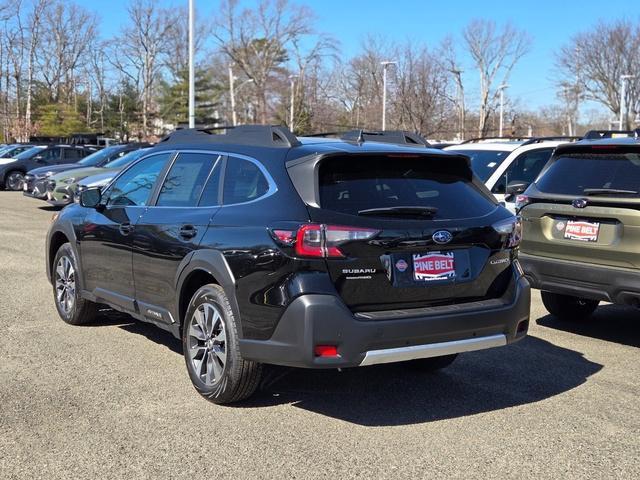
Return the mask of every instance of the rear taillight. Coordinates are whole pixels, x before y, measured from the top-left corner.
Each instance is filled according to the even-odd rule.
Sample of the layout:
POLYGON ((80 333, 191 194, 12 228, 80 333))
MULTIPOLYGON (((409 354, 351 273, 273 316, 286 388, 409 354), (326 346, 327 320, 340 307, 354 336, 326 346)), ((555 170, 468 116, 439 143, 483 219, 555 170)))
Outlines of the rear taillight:
POLYGON ((319 224, 304 224, 297 231, 283 230, 272 230, 273 237, 285 246, 294 246, 295 254, 302 257, 329 258, 341 258, 345 257, 344 253, 339 249, 341 245, 350 241, 367 240, 375 236, 380 230, 357 227, 340 226, 319 224))
POLYGON ((494 230, 500 234, 506 237, 506 246, 509 248, 517 247, 520 243, 522 236, 522 224, 520 216, 516 217, 512 217, 501 221, 493 225, 494 230))

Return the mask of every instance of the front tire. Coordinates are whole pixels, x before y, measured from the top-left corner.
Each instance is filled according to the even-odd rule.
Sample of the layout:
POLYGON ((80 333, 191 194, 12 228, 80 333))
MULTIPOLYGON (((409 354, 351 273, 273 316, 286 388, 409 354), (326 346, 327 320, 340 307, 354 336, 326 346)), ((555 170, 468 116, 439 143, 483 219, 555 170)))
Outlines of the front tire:
POLYGON ((202 287, 193 295, 183 321, 183 350, 188 373, 195 388, 202 396, 216 404, 225 404, 241 401, 251 396, 258 387, 262 372, 262 364, 242 359, 239 348, 238 325, 225 292, 219 285, 210 284, 202 287))
POLYGON ((544 305, 548 312, 562 320, 569 321, 584 320, 594 312, 600 301, 594 300, 584 299, 577 297, 544 291, 541 291, 541 297, 544 305))
POLYGON ((97 305, 90 301, 81 298, 78 287, 77 276, 77 262, 73 251, 69 243, 65 243, 58 250, 54 259, 52 275, 53 291, 55 304, 59 315, 64 322, 73 325, 81 325, 93 322, 97 315, 97 305))
POLYGON ((6 175, 4 184, 5 190, 18 191, 22 190, 24 181, 24 173, 17 171, 11 171, 6 175))

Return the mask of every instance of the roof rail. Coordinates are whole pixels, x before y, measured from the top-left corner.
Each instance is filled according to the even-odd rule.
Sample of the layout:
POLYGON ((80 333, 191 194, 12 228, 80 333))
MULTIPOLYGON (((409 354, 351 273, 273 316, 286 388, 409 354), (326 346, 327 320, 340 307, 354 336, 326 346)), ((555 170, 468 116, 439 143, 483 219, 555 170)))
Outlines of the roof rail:
POLYGON ((532 139, 532 137, 522 136, 509 136, 505 137, 495 136, 488 137, 481 137, 469 139, 462 142, 460 144, 476 143, 480 143, 484 141, 490 141, 494 140, 501 141, 527 141, 532 139))
POLYGON ((591 140, 611 138, 616 138, 627 137, 636 138, 640 137, 640 128, 633 130, 591 130, 586 133, 582 139, 587 140, 591 140))
POLYGON ((300 143, 296 136, 286 127, 274 125, 243 125, 239 126, 232 126, 216 127, 204 129, 186 129, 176 130, 162 139, 159 143, 199 143, 232 144, 269 147, 284 147, 288 148, 300 145, 300 143), (225 134, 217 134, 211 133, 215 130, 226 130, 225 134))
POLYGON ((583 138, 579 136, 545 136, 543 137, 534 137, 524 142, 522 146, 539 143, 546 141, 556 141, 565 140, 568 142, 577 141, 583 138))
POLYGON ((347 141, 352 141, 362 143, 366 141, 395 144, 429 147, 430 146, 429 142, 419 134, 407 131, 403 131, 399 130, 395 131, 390 130, 380 131, 368 131, 360 129, 361 130, 353 130, 342 133, 341 139, 347 141))

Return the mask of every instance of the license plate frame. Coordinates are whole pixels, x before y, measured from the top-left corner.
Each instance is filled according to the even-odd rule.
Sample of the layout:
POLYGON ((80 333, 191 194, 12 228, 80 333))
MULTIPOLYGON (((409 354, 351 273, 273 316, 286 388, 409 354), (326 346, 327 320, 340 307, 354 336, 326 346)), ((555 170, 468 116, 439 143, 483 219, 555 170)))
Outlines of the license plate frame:
POLYGON ((431 251, 431 252, 412 254, 412 273, 413 281, 420 284, 444 281, 454 281, 456 278, 456 266, 455 255, 453 251, 431 251))
POLYGON ((563 238, 566 240, 591 243, 597 242, 599 237, 601 223, 587 220, 566 220, 564 229, 563 230, 563 238))

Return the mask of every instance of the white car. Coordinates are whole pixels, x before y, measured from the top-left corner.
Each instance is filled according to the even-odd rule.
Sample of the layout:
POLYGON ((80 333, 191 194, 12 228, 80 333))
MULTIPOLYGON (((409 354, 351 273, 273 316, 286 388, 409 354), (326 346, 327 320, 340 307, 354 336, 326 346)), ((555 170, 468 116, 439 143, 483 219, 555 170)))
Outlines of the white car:
POLYGON ((556 146, 565 143, 577 140, 577 137, 542 137, 529 139, 485 139, 473 140, 456 145, 447 147, 444 150, 462 153, 470 157, 474 173, 483 181, 499 202, 503 202, 510 211, 515 212, 515 202, 517 194, 522 193, 529 184, 533 182, 548 161, 556 146), (508 195, 507 186, 512 193, 508 195))

